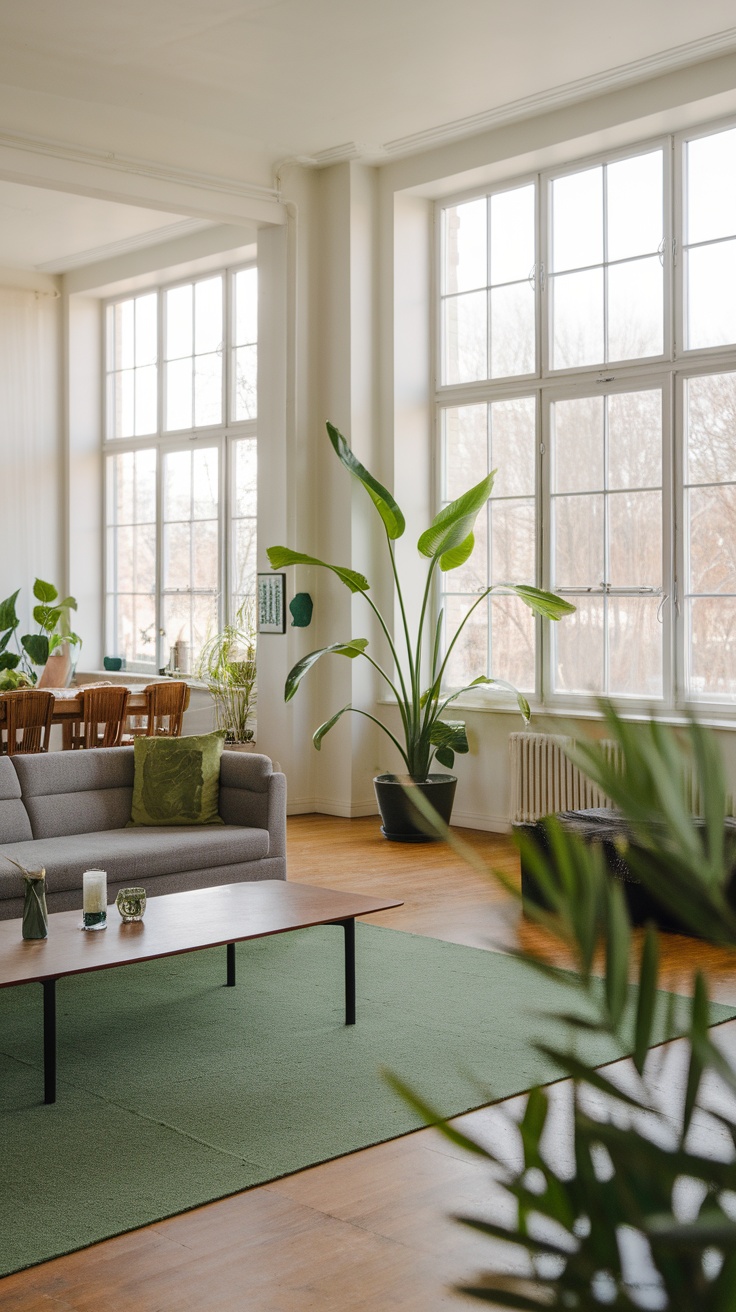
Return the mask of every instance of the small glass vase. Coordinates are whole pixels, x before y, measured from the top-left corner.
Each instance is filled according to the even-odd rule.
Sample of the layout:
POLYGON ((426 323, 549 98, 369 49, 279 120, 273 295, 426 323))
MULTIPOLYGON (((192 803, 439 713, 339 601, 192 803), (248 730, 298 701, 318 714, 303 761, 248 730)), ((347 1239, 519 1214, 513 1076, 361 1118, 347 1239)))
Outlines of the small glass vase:
POLYGON ((25 887, 24 906, 22 922, 22 936, 24 940, 40 940, 48 938, 48 915, 46 903, 45 868, 35 871, 24 871, 23 875, 25 887))
POLYGON ((146 904, 146 890, 140 886, 121 889, 118 893, 116 899, 116 905, 123 922, 128 923, 139 922, 143 920, 146 904))

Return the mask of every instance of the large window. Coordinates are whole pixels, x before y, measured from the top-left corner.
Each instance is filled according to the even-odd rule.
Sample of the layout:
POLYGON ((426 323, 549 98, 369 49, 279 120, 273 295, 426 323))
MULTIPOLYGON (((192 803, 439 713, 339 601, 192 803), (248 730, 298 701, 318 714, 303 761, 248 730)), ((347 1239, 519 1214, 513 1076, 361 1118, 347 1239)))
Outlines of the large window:
POLYGON ((440 273, 437 390, 443 505, 493 467, 499 471, 474 554, 462 569, 443 576, 441 604, 452 627, 489 584, 532 582, 564 594, 578 609, 558 625, 534 620, 515 599, 501 596, 475 611, 464 640, 454 651, 447 681, 460 687, 482 671, 510 681, 548 704, 573 705, 602 692, 633 703, 671 707, 690 701, 721 706, 736 701, 736 127, 727 124, 559 168, 438 207, 440 273))
POLYGON ((106 437, 106 651, 125 657, 130 665, 153 669, 166 663, 174 643, 184 639, 195 659, 204 641, 254 595, 256 562, 257 274, 254 266, 202 277, 110 303, 106 309, 107 398, 106 437))

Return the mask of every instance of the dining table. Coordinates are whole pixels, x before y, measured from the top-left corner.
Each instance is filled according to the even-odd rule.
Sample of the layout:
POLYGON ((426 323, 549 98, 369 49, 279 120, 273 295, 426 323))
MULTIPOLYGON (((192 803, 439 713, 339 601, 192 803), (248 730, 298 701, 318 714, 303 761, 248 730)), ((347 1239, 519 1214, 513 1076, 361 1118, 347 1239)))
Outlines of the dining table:
MULTIPOLYGON (((84 687, 73 685, 65 688, 56 688, 50 687, 44 690, 51 692, 55 698, 52 719, 52 724, 63 724, 80 718, 82 706, 81 695, 84 687)), ((131 716, 146 715, 148 706, 144 685, 135 684, 129 687, 130 694, 127 707, 127 714, 131 716)), ((0 697, 0 725, 4 724, 5 714, 3 701, 0 697)), ((101 686, 87 683, 86 687, 101 686)))

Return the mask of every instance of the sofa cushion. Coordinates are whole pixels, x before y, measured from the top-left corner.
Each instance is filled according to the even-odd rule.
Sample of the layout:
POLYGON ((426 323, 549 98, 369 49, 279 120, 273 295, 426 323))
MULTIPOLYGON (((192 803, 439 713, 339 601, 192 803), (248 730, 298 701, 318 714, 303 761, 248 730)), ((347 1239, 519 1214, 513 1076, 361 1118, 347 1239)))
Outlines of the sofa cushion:
POLYGON ((13 766, 13 758, 0 757, 0 844, 28 840, 32 838, 32 831, 29 817, 21 798, 21 790, 17 774, 13 766))
POLYGON ((270 788, 273 778, 273 769, 271 759, 261 754, 230 751, 226 747, 221 758, 220 776, 219 813, 226 824, 242 824, 269 827, 269 800, 270 788))
POLYGON ((208 734, 174 738, 141 737, 134 742, 135 767, 131 819, 130 824, 146 826, 209 824, 223 824, 218 809, 220 765, 225 735, 224 729, 208 734))
MULTIPOLYGON (((150 828, 134 827, 14 843, 0 847, 0 856, 5 853, 21 863, 46 867, 48 891, 57 892, 78 888, 81 903, 82 871, 95 868, 107 870, 108 882, 146 886, 146 880, 196 869, 224 867, 267 857, 269 852, 269 835, 266 830, 231 826, 210 827, 177 825, 170 827, 157 826, 154 841, 150 828)), ((17 895, 20 875, 4 862, 0 864, 0 899, 17 895)))
POLYGON ((134 766, 132 746, 35 754, 9 758, 16 771, 34 839, 119 829, 130 820, 134 766))

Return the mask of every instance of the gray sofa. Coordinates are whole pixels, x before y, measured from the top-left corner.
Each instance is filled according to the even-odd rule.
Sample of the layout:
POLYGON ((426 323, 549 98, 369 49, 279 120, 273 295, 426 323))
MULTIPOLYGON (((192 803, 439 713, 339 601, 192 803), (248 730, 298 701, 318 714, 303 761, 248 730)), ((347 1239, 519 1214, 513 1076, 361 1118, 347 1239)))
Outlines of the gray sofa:
MULTIPOLYGON (((142 884, 150 896, 240 881, 286 878, 285 818, 286 812, 286 781, 265 755, 223 751, 220 776, 219 812, 224 825, 205 826, 187 825, 125 828, 130 818, 134 768, 132 747, 0 757, 0 856, 7 854, 28 868, 46 867, 48 911, 81 908, 82 872, 97 867, 108 873, 108 901, 113 903, 119 888, 142 884)), ((22 915, 24 886, 21 873, 10 863, 0 859, 0 920, 22 915)))

